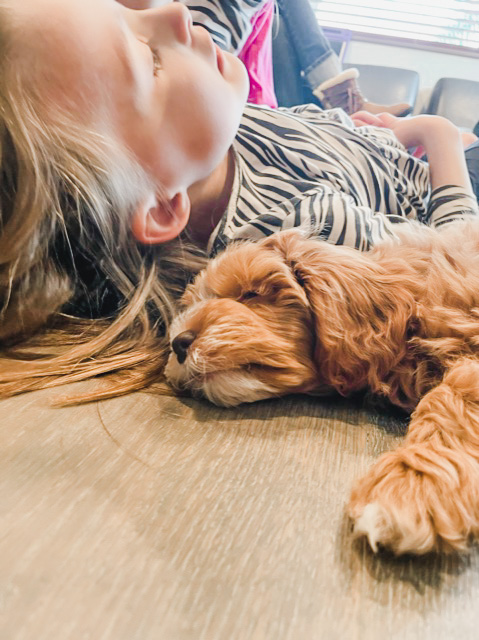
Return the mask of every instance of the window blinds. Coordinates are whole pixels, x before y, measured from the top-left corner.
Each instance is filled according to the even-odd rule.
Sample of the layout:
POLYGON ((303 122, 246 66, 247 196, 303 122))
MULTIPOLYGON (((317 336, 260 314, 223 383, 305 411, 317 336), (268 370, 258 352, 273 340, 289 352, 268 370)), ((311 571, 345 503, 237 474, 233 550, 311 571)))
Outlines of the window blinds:
POLYGON ((458 47, 466 47, 470 52, 479 54, 479 0, 416 0, 412 1, 396 0, 310 0, 320 26, 348 29, 354 32, 376 36, 380 39, 402 39, 409 42, 433 43, 458 47))

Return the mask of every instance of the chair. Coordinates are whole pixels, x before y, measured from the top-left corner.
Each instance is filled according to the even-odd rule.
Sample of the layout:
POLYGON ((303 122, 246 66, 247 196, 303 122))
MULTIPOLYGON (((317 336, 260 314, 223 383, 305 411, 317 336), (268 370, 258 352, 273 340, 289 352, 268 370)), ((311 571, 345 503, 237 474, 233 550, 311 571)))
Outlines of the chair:
POLYGON ((359 86, 362 93, 368 101, 385 104, 407 103, 414 107, 417 98, 419 87, 419 75, 417 71, 401 68, 377 65, 353 64, 343 64, 344 69, 353 67, 357 68, 359 72, 359 86))
MULTIPOLYGON (((279 106, 287 107, 307 103, 319 104, 301 73, 301 68, 294 45, 290 38, 283 15, 278 14, 273 32, 272 48, 273 58, 273 68, 275 91, 279 106)), ((360 86, 361 90, 368 100, 384 104, 392 104, 402 102, 414 105, 417 97, 419 85, 419 74, 415 71, 384 66, 344 64, 343 68, 356 67, 360 72, 360 86)), ((340 46, 344 56, 344 50, 349 41, 350 31, 344 35, 343 30, 334 30, 335 33, 324 32, 333 38, 332 47, 340 46)))
POLYGON ((434 114, 443 116, 449 119, 457 126, 466 130, 472 130, 479 121, 479 82, 455 78, 442 78, 437 81, 434 87, 427 105, 424 110, 424 113, 434 114))

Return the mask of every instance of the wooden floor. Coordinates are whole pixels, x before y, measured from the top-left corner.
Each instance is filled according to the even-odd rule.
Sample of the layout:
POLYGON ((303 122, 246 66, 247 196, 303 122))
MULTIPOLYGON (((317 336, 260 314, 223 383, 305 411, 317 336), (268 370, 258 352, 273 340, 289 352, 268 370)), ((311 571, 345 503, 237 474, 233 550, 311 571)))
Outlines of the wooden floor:
POLYGON ((463 558, 434 557, 396 560, 388 556, 374 557, 363 544, 353 543, 343 509, 353 480, 381 451, 397 444, 403 424, 395 419, 368 412, 350 403, 295 397, 225 411, 197 401, 139 394, 94 405, 64 409, 50 408, 51 393, 43 392, 0 402, 0 640, 314 640, 395 639, 442 640, 479 638, 479 553, 463 558))

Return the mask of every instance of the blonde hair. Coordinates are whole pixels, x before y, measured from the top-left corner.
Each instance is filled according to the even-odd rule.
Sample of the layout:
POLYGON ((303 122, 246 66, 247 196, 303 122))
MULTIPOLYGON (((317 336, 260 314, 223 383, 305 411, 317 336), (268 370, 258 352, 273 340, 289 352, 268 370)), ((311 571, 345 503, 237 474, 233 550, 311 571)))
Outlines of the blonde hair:
POLYGON ((164 335, 175 306, 175 300, 189 278, 204 265, 204 256, 181 239, 158 248, 139 246, 132 238, 129 227, 132 212, 152 187, 159 189, 129 154, 103 135, 80 124, 68 113, 50 105, 14 58, 9 17, 1 3, 0 45, 0 247, 0 397, 80 380, 107 373, 115 373, 109 384, 77 399, 86 400, 117 395, 145 387, 161 379, 167 347, 164 335))

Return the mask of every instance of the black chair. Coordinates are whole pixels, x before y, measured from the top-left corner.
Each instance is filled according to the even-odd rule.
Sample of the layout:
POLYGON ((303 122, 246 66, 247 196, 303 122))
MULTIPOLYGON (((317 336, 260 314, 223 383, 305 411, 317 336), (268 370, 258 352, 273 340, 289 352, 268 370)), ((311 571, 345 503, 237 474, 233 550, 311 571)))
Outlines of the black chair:
POLYGON ((434 114, 443 116, 449 119, 457 126, 466 130, 472 130, 479 121, 479 82, 454 78, 440 78, 434 87, 427 105, 424 110, 424 113, 434 114))
POLYGON ((359 72, 359 86, 362 93, 369 101, 384 105, 402 103, 404 102, 414 107, 418 95, 419 87, 419 73, 413 70, 401 68, 377 65, 353 64, 343 64, 344 69, 353 67, 357 68, 359 72))
MULTIPOLYGON (((284 17, 279 13, 276 17, 273 33, 272 47, 273 51, 273 69, 275 90, 279 105, 287 107, 299 104, 310 103, 320 104, 301 74, 301 68, 295 47, 289 35, 284 17)), ((404 69, 383 66, 344 64, 344 68, 355 67, 360 71, 360 80, 359 85, 363 94, 368 100, 383 104, 391 104, 405 102, 414 106, 417 97, 419 85, 419 74, 415 71, 404 69)))

